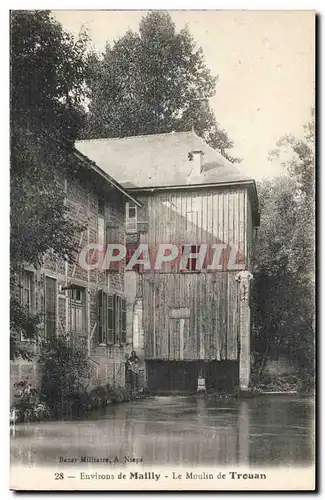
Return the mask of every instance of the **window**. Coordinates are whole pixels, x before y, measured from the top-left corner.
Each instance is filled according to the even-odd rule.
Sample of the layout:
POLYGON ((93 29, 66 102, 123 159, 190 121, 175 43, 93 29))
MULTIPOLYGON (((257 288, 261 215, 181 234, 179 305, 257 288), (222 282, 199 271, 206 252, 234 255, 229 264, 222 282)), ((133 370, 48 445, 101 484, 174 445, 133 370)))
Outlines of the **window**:
POLYGON ((56 280, 47 276, 45 278, 45 338, 50 339, 56 335, 56 324, 57 302, 57 287, 56 280))
MULTIPOLYGON (((25 269, 22 273, 20 285, 20 302, 22 306, 29 314, 33 314, 34 304, 34 273, 30 271, 25 271, 25 269)), ((22 330, 21 335, 21 341, 28 341, 22 330)))
MULTIPOLYGON (((200 245, 191 245, 190 248, 190 254, 197 254, 197 257, 189 257, 185 266, 185 268, 189 271, 196 271, 196 262, 198 255, 200 251, 200 245)), ((182 255, 184 254, 185 246, 183 246, 182 249, 182 255)))
POLYGON ((111 295, 103 294, 106 295, 107 305, 107 332, 106 339, 104 339, 104 343, 114 343, 115 338, 114 331, 115 327, 114 316, 114 309, 113 296, 111 295))
POLYGON ((129 206, 129 210, 128 213, 129 219, 135 219, 136 217, 136 207, 134 206, 129 206))
POLYGON ((20 294, 20 301, 23 307, 30 313, 32 312, 33 306, 33 289, 34 273, 30 271, 23 271, 21 279, 21 282, 20 287, 21 285, 20 294))
POLYGON ((126 202, 126 231, 130 233, 131 232, 137 232, 137 207, 133 204, 128 202, 127 204, 126 202))
POLYGON ((98 313, 99 317, 98 324, 98 340, 100 344, 117 344, 126 342, 126 299, 118 295, 114 295, 108 294, 102 291, 98 291, 98 313))
POLYGON ((70 333, 79 335, 85 333, 85 325, 86 321, 85 314, 85 291, 79 288, 75 288, 70 291, 70 333))

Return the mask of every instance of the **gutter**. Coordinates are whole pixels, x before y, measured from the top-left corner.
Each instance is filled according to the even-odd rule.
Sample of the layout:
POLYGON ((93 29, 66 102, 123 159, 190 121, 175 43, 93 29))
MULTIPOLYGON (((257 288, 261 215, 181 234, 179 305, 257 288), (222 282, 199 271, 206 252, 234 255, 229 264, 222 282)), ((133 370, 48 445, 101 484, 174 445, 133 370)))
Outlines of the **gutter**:
POLYGON ((128 188, 129 192, 139 193, 144 192, 153 193, 157 191, 184 190, 198 189, 202 189, 212 187, 219 187, 246 186, 251 189, 253 207, 256 217, 256 226, 259 226, 259 204, 256 186, 255 180, 251 179, 252 180, 248 180, 236 181, 229 181, 199 184, 174 185, 170 186, 162 186, 138 187, 128 188))
POLYGON ((249 185, 251 184, 255 186, 255 182, 252 178, 252 180, 242 181, 230 181, 220 182, 193 184, 180 185, 162 186, 158 186, 136 187, 132 187, 128 188, 129 191, 136 192, 151 191, 153 192, 157 190, 161 191, 162 190, 190 189, 197 188, 204 188, 211 187, 241 185, 249 185))

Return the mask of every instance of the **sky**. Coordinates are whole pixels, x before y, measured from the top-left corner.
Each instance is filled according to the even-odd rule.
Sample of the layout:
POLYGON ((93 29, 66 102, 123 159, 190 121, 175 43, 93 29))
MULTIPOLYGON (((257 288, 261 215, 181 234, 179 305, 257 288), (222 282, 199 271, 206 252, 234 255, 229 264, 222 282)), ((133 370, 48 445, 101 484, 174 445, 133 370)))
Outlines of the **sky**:
MULTIPOLYGON (((202 47, 207 65, 213 74, 219 76, 215 96, 210 100, 211 106, 221 127, 225 129, 236 145, 229 153, 244 159, 239 167, 242 172, 258 180, 276 175, 284 171, 278 163, 268 162, 268 152, 276 147, 276 141, 285 134, 291 133, 299 137, 303 132, 303 125, 310 119, 310 111, 314 101, 314 87, 315 79, 314 68, 315 52, 314 11, 251 11, 247 10, 213 11, 176 10, 169 11, 178 31, 187 25, 198 46, 202 47)), ((130 28, 134 31, 138 30, 139 21, 146 11, 75 11, 53 11, 53 13, 65 29, 77 35, 82 28, 86 28, 96 50, 103 52, 107 41, 112 42, 123 35, 130 28)))

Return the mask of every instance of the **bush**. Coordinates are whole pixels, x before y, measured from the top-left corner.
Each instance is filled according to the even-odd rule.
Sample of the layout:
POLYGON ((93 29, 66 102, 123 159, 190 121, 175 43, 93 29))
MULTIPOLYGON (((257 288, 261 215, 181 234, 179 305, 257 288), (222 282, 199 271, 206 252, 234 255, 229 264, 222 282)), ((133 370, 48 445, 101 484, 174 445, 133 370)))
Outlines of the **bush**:
POLYGON ((41 352, 39 361, 41 370, 41 389, 42 399, 56 418, 67 416, 71 416, 78 415, 88 403, 88 397, 86 394, 86 388, 89 378, 89 362, 86 347, 72 346, 67 336, 59 336, 41 344, 41 352))
POLYGON ((50 408, 40 402, 40 395, 38 390, 34 389, 28 381, 25 380, 14 384, 15 393, 14 394, 15 405, 11 410, 11 419, 13 423, 39 420, 43 420, 50 417, 50 408))
POLYGON ((89 393, 90 402, 92 409, 97 409, 105 407, 107 405, 109 398, 110 400, 109 395, 110 391, 109 386, 103 387, 104 386, 100 386, 95 388, 89 393))
POLYGON ((113 389, 112 389, 109 394, 109 398, 112 403, 119 403, 129 401, 133 399, 131 393, 126 389, 122 387, 117 387, 113 389))
POLYGON ((299 391, 300 393, 313 394, 315 391, 315 379, 314 375, 307 372, 300 374, 300 380, 299 391))

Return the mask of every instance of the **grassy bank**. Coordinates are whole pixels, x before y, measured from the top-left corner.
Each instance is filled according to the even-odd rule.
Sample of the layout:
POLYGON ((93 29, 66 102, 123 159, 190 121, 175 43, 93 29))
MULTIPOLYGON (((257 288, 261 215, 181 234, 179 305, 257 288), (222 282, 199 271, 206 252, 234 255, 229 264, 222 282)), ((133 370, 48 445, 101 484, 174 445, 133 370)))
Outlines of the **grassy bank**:
POLYGON ((310 374, 302 373, 295 374, 285 374, 276 376, 268 375, 252 376, 252 389, 258 392, 279 392, 288 393, 295 392, 301 394, 313 394, 315 389, 314 382, 314 378, 310 374))
POLYGON ((138 400, 146 398, 149 394, 146 389, 134 392, 122 387, 113 388, 108 385, 97 387, 89 391, 80 392, 76 394, 71 394, 68 399, 62 399, 51 405, 46 404, 46 398, 42 397, 42 393, 35 389, 31 388, 29 384, 25 382, 16 383, 16 391, 13 404, 10 410, 10 423, 28 422, 50 420, 57 420, 69 418, 81 418, 90 412, 111 405, 119 404, 125 402, 138 400))

